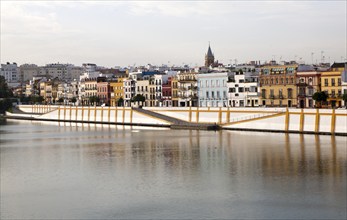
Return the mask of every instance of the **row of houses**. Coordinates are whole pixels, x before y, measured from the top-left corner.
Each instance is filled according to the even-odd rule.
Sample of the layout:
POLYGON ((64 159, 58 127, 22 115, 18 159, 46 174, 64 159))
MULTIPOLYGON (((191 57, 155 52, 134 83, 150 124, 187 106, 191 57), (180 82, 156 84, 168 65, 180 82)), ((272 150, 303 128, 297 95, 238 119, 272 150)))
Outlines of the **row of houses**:
POLYGON ((143 96, 145 101, 140 105, 147 106, 184 107, 196 106, 205 107, 255 107, 259 106, 274 107, 290 107, 313 108, 316 104, 312 97, 315 92, 324 91, 328 96, 326 107, 340 107, 346 104, 342 101, 342 95, 347 93, 347 82, 346 63, 335 63, 331 66, 324 69, 309 65, 300 65, 293 63, 284 65, 268 65, 257 68, 256 66, 241 66, 232 70, 201 72, 193 70, 181 71, 139 71, 117 76, 109 77, 96 71, 87 72, 81 75, 79 80, 75 80, 70 83, 65 83, 57 80, 38 79, 35 87, 35 82, 27 86, 26 95, 39 95, 43 97, 46 103, 54 103, 62 99, 68 104, 74 98, 77 105, 88 105, 95 104, 90 97, 98 97, 98 104, 110 106, 124 105, 131 106, 139 103, 134 103, 134 97, 138 95, 143 96))

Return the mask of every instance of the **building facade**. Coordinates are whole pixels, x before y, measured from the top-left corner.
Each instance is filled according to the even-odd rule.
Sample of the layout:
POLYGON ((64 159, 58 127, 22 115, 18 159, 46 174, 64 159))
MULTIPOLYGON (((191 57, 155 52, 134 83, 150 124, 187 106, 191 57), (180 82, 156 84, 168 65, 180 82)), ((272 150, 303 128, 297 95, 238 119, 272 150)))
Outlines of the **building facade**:
POLYGON ((223 72, 221 73, 213 73, 197 74, 197 78, 198 92, 199 99, 198 102, 200 107, 227 107, 228 105, 228 91, 227 84, 228 78, 231 74, 228 72, 223 72))
POLYGON ((7 62, 6 64, 1 64, 1 67, 0 76, 3 76, 9 85, 10 87, 10 83, 15 83, 20 82, 20 75, 18 70, 17 63, 12 63, 7 62))
POLYGON ((318 72, 314 70, 310 71, 298 71, 297 74, 297 101, 300 108, 312 108, 316 106, 315 100, 312 99, 313 94, 320 91, 320 72, 318 72))
POLYGON ((121 98, 124 99, 124 98, 123 79, 124 78, 119 78, 115 81, 110 82, 110 88, 111 92, 110 97, 111 106, 119 106, 123 104, 118 102, 121 98))
POLYGON ((182 72, 184 73, 179 73, 177 74, 178 82, 178 101, 179 107, 194 107, 198 105, 197 83, 197 77, 196 79, 197 73, 195 72, 182 72))
POLYGON ((297 97, 296 78, 297 64, 292 65, 285 65, 265 66, 261 68, 260 77, 260 100, 262 106, 271 107, 297 107, 297 97))
POLYGON ((240 70, 235 73, 234 77, 230 78, 228 79, 230 79, 227 84, 228 88, 228 105, 231 107, 255 107, 259 106, 259 98, 258 94, 259 86, 259 81, 258 83, 259 76, 257 72, 244 72, 240 70))
POLYGON ((342 71, 336 70, 333 70, 329 71, 321 72, 321 90, 327 94, 328 96, 327 103, 327 107, 331 107, 333 108, 342 106, 342 81, 341 77, 342 71))

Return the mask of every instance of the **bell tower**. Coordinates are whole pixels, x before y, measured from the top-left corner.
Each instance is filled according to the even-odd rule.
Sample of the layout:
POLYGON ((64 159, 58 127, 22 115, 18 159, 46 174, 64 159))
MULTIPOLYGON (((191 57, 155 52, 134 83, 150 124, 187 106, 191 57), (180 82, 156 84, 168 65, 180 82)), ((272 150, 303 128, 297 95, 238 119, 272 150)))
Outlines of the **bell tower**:
POLYGON ((210 46, 210 42, 209 45, 208 50, 206 55, 205 53, 205 67, 208 67, 214 63, 214 56, 212 52, 210 46))

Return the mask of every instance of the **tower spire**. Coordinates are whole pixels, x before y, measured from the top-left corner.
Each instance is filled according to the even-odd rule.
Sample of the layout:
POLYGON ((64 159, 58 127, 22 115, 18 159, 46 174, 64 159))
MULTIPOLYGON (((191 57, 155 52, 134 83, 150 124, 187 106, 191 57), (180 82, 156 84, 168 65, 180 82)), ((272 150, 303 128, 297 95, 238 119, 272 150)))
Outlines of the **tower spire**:
POLYGON ((209 43, 207 54, 205 56, 205 66, 208 67, 212 64, 214 63, 214 56, 211 49, 210 44, 210 40, 209 43))

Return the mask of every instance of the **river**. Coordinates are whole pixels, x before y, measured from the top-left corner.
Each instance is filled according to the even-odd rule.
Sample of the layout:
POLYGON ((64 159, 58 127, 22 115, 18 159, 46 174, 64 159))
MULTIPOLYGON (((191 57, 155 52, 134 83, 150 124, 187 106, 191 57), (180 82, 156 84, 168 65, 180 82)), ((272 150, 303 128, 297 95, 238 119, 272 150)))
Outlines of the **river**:
POLYGON ((346 219, 346 151, 347 137, 235 131, 203 131, 171 130, 164 128, 137 127, 38 122, 7 120, 1 122, 0 132, 1 174, 0 197, 1 219, 247 219, 346 219))

